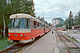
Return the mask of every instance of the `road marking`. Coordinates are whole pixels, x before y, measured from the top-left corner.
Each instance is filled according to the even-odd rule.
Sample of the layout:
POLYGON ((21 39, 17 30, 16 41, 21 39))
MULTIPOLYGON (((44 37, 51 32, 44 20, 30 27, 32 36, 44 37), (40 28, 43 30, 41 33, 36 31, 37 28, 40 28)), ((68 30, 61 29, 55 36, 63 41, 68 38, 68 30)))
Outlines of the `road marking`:
POLYGON ((59 49, 57 48, 55 48, 55 53, 59 53, 59 49))

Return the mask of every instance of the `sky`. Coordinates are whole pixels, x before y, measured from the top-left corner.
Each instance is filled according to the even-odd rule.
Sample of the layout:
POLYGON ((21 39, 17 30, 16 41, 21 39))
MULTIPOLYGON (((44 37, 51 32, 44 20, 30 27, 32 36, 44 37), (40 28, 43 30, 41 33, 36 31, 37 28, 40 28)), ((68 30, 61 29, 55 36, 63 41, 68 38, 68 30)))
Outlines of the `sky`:
POLYGON ((57 18, 60 17, 64 19, 68 18, 69 13, 71 10, 74 16, 76 15, 79 10, 80 12, 80 0, 34 0, 34 3, 36 15, 37 16, 43 17, 44 16, 46 21, 47 20, 49 22, 51 22, 53 18, 57 18), (43 14, 44 14, 45 15, 43 15, 43 14))

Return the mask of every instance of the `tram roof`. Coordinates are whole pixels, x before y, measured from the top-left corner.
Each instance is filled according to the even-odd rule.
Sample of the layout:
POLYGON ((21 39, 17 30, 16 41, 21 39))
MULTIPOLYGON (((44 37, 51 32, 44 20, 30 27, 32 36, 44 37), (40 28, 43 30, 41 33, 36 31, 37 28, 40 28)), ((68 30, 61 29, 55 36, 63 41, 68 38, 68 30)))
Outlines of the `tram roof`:
POLYGON ((46 25, 47 27, 48 25, 36 18, 30 15, 26 14, 18 13, 20 14, 14 14, 10 16, 10 19, 21 18, 30 18, 30 19, 35 21, 46 25))
POLYGON ((19 18, 30 18, 31 16, 27 14, 23 14, 19 13, 21 14, 14 14, 10 16, 10 19, 19 18))

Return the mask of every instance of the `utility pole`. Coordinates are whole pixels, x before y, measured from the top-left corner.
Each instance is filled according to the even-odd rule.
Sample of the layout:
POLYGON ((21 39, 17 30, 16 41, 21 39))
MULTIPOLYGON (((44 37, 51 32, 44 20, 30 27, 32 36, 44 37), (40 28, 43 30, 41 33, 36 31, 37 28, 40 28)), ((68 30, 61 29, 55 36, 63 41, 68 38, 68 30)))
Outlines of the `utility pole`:
MULTIPOLYGON (((45 23, 44 25, 44 34, 45 32, 45 23)), ((44 17, 44 11, 43 13, 43 19, 44 17)), ((44 23, 44 20, 43 21, 44 23)))

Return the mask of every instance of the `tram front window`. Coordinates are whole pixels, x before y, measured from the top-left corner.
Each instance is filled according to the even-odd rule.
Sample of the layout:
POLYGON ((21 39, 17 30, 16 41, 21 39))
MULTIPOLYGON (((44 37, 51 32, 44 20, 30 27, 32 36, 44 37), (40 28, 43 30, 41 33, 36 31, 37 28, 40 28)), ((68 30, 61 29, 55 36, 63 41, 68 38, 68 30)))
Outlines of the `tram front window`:
POLYGON ((26 19, 25 18, 21 18, 19 19, 10 19, 9 26, 9 28, 26 28, 27 27, 26 24, 26 19))

